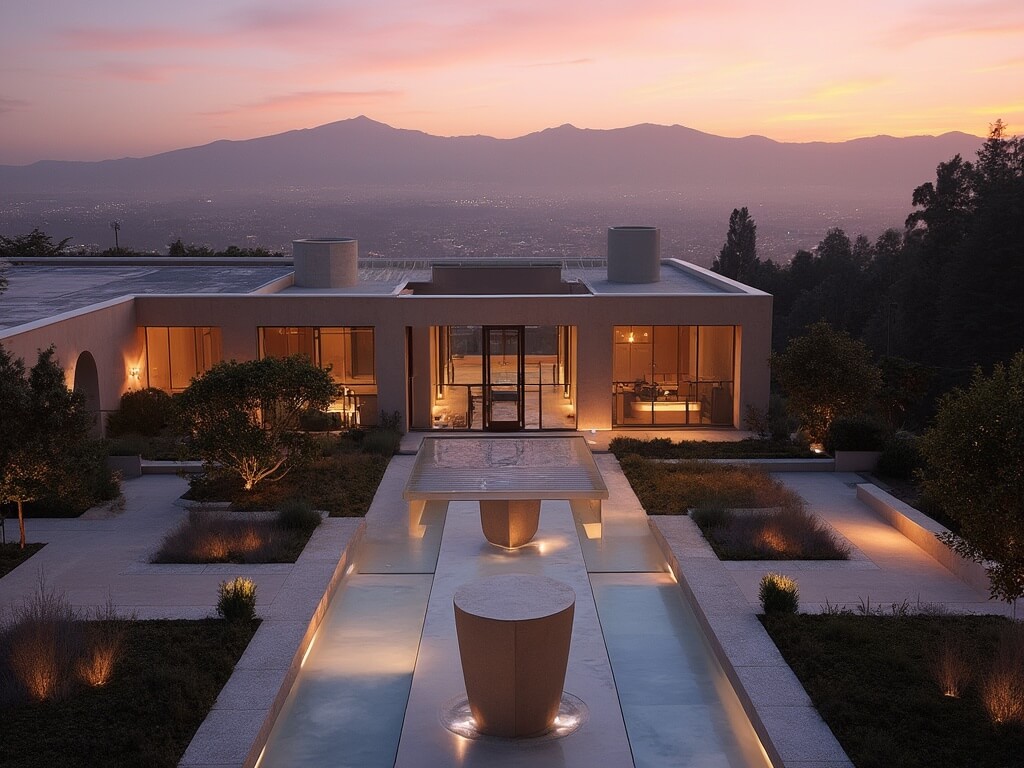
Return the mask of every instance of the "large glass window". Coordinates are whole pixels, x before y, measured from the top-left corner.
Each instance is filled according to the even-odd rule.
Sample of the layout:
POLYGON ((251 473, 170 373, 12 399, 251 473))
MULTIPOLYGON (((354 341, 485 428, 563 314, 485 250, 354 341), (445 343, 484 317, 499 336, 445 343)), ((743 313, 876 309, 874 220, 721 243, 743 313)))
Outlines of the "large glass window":
POLYGON ((733 421, 735 326, 615 326, 613 333, 613 424, 617 426, 637 425, 731 425, 733 421))
POLYGON ((259 332, 260 357, 285 357, 301 353, 321 368, 329 368, 332 378, 342 387, 342 396, 329 408, 330 412, 338 414, 339 426, 376 425, 378 412, 374 349, 374 329, 370 327, 260 327, 259 332))
POLYGON ((218 327, 146 327, 146 334, 148 386, 158 388, 168 392, 179 392, 187 388, 192 379, 204 373, 216 363, 221 361, 221 333, 218 327))

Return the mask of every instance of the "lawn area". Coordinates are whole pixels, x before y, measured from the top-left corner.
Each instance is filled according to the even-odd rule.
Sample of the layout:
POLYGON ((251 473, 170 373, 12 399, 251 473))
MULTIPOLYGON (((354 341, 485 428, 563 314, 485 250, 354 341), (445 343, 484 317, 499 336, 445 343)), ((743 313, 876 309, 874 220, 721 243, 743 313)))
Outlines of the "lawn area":
POLYGON ((258 622, 234 623, 212 619, 200 621, 128 621, 124 652, 111 681, 101 688, 76 687, 64 700, 0 706, 3 733, 0 742, 0 764, 8 768, 49 768, 146 766, 150 768, 175 767, 258 626, 258 622))
MULTIPOLYGON (((1021 765, 1024 758, 1024 726, 1022 722, 994 725, 982 704, 980 690, 993 663, 1009 645, 1000 637, 1012 625, 1006 618, 988 616, 867 616, 846 614, 774 616, 761 618, 771 636, 857 768, 1001 768, 1021 765), (946 697, 933 672, 943 638, 953 638, 974 677, 959 698, 946 697)), ((1015 658, 1019 685, 1024 681, 1023 658, 1015 658)), ((1017 689, 1018 704, 1024 691, 1017 689)))
POLYGON ((5 575, 24 562, 41 549, 45 545, 41 543, 27 543, 25 549, 21 549, 18 542, 10 543, 0 544, 0 577, 5 575))
POLYGON ((235 478, 214 482, 196 478, 186 498, 199 501, 231 501, 233 509, 275 509, 288 500, 304 500, 314 508, 328 511, 332 517, 360 517, 366 514, 389 462, 390 458, 376 453, 363 451, 357 444, 343 438, 325 438, 318 442, 319 454, 306 465, 292 470, 281 481, 260 483, 254 490, 247 492, 242 488, 241 481, 235 478))
POLYGON ((647 440, 625 437, 615 437, 610 441, 609 449, 619 459, 631 454, 658 459, 723 459, 784 458, 822 458, 805 446, 780 443, 769 440, 753 439, 746 439, 738 441, 691 441, 687 440, 675 442, 668 438, 656 438, 647 440))
POLYGON ((829 527, 807 512, 802 498, 760 468, 695 461, 667 463, 631 455, 619 461, 623 471, 648 515, 683 515, 693 510, 692 517, 720 559, 731 560, 847 559, 850 548, 835 536, 829 527))

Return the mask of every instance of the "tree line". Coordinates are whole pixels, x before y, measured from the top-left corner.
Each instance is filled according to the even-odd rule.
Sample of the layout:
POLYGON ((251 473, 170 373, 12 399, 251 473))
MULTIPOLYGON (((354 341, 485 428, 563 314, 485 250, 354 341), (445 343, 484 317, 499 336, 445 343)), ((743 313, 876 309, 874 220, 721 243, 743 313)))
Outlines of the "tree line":
MULTIPOLYGON (((70 237, 57 241, 37 227, 27 234, 9 237, 0 235, 0 258, 13 259, 32 257, 90 256, 139 257, 154 256, 155 254, 121 247, 109 248, 105 250, 81 254, 69 251, 70 237)), ((270 257, 283 257, 284 253, 263 248, 247 248, 231 245, 222 250, 217 250, 205 245, 186 244, 179 238, 168 245, 166 256, 173 257, 249 258, 270 257)))
POLYGON ((938 166, 935 179, 913 190, 913 208, 902 229, 889 229, 872 242, 862 234, 852 239, 842 229, 830 229, 814 250, 798 250, 786 265, 757 257, 756 224, 745 207, 732 211, 726 241, 711 269, 774 295, 773 348, 778 352, 820 320, 864 343, 881 363, 884 387, 909 387, 917 392, 918 405, 907 416, 919 427, 931 416, 933 403, 941 393, 966 384, 977 365, 987 370, 999 362, 1007 363, 1024 343, 1024 137, 1007 137, 1004 124, 997 120, 973 162, 956 156, 938 166))

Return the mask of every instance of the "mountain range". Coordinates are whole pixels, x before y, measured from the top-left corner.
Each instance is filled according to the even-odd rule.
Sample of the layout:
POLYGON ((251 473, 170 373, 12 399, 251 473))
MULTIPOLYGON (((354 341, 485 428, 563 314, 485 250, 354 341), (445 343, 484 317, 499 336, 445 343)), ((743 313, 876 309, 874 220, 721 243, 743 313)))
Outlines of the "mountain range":
POLYGON ((565 125, 510 139, 476 136, 444 137, 393 127, 362 116, 316 127, 242 141, 224 140, 149 156, 92 162, 42 161, 24 166, 0 166, 0 193, 117 192, 121 194, 178 194, 183 192, 262 191, 293 188, 344 189, 421 186, 444 191, 464 185, 485 185, 497 188, 558 191, 614 189, 702 191, 762 190, 771 196, 787 197, 795 193, 828 194, 830 189, 848 198, 898 194, 906 200, 915 186, 934 178, 936 165, 958 153, 971 160, 983 139, 960 132, 901 138, 879 136, 840 142, 783 143, 759 136, 728 139, 677 125, 644 124, 612 130, 594 130, 565 125))

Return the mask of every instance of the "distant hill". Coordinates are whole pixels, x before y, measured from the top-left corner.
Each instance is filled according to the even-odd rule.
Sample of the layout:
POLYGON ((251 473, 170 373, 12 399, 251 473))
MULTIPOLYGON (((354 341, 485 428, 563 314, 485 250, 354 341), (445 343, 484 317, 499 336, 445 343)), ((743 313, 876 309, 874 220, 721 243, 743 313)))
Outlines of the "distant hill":
POLYGON ((239 191, 263 191, 288 188, 344 188, 425 185, 439 190, 469 184, 562 191, 625 188, 637 190, 715 190, 760 189, 777 198, 802 197, 817 190, 831 190, 847 198, 896 193, 905 200, 916 185, 934 178, 935 166, 958 153, 971 159, 983 139, 962 133, 900 138, 881 136, 836 143, 782 143, 758 136, 724 138, 684 127, 647 124, 612 130, 590 130, 564 125, 510 140, 482 136, 440 137, 413 130, 397 129, 362 116, 313 128, 242 141, 221 141, 146 157, 90 162, 42 161, 26 166, 0 166, 0 193, 118 192, 124 194, 239 191))

